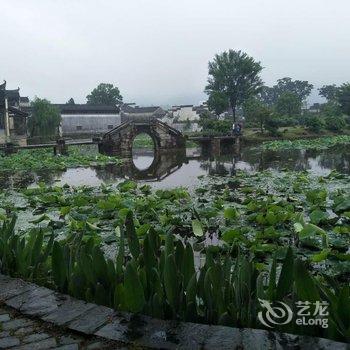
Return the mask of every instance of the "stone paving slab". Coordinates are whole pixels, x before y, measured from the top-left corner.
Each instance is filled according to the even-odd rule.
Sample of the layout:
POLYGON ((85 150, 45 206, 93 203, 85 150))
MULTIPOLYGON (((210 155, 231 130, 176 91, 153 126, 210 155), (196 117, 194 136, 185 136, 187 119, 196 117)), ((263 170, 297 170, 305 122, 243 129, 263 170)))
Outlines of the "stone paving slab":
POLYGON ((112 309, 102 306, 96 306, 90 309, 81 316, 77 318, 68 324, 68 326, 70 329, 82 332, 89 334, 93 334, 100 328, 104 325, 111 321, 114 312, 112 309))
POLYGON ((32 285, 27 283, 20 279, 16 279, 5 276, 0 274, 0 286, 1 284, 0 293, 0 301, 4 301, 8 299, 12 298, 25 292, 33 287, 32 285))
POLYGON ((31 314, 36 315, 40 314, 43 315, 53 310, 57 307, 54 302, 53 291, 49 289, 41 287, 35 288, 30 288, 23 293, 14 297, 7 299, 6 303, 7 305, 16 309, 22 311, 26 314, 30 315, 31 314))
POLYGON ((70 331, 39 320, 27 317, 10 307, 0 305, 0 315, 7 315, 6 320, 0 321, 0 330, 7 329, 0 332, 0 349, 30 350, 53 349, 71 350, 90 349, 126 349, 119 343, 118 343, 92 336, 88 336, 80 333, 70 331))
POLYGON ((60 296, 56 293, 56 298, 53 302, 55 306, 54 310, 43 316, 42 315, 42 320, 54 323, 58 325, 65 325, 83 315, 88 311, 94 308, 96 305, 72 298, 68 296, 62 295, 59 301, 57 297, 60 296))
MULTIPOLYGON (((124 344, 132 347, 162 349, 287 349, 325 349, 344 350, 349 348, 346 344, 319 338, 308 337, 255 329, 240 329, 228 327, 160 320, 145 316, 115 311, 109 308, 85 302, 20 280, 0 275, 0 302, 17 309, 19 314, 7 321, 3 322, 1 332, 5 332, 0 339, 5 342, 15 341, 12 337, 20 340, 21 344, 19 349, 29 349, 29 345, 25 343, 25 339, 36 339, 30 349, 39 349, 51 346, 64 349, 76 349, 78 344, 78 348, 103 348, 110 340, 113 344, 111 348, 117 348, 124 344), (60 330, 62 335, 58 338, 54 336, 46 329, 49 324, 60 330), (35 327, 34 321, 23 315, 37 318, 42 323, 40 328, 35 327), (80 340, 72 343, 67 341, 73 334, 79 336, 74 338, 80 340), (49 334, 48 339, 39 334, 49 334), (31 332, 22 331, 31 327, 31 332), (91 342, 91 338, 100 340, 91 342)), ((6 314, 0 308, 0 315, 6 314)))

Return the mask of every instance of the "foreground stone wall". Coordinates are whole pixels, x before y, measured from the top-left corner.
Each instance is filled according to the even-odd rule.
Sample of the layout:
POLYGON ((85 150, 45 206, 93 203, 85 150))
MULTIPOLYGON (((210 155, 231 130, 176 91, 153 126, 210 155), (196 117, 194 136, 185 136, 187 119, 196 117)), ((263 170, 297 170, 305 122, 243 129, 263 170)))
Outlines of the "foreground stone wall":
POLYGON ((323 349, 344 350, 348 348, 346 344, 319 338, 293 335, 254 329, 241 329, 219 326, 215 326, 155 319, 141 315, 117 312, 109 308, 81 301, 22 280, 0 275, 0 303, 17 310, 21 314, 65 329, 69 332, 94 337, 98 337, 103 341, 113 341, 135 347, 161 349, 279 349, 323 349))

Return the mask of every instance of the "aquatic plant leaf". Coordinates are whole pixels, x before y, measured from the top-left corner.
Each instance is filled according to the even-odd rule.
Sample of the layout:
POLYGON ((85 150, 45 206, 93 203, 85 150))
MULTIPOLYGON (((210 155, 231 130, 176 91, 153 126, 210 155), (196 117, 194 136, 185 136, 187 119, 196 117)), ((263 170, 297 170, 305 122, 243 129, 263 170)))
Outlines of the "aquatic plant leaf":
POLYGON ((143 310, 145 303, 145 299, 143 287, 141 283, 135 267, 135 262, 128 262, 126 266, 124 280, 124 291, 125 299, 124 301, 128 311, 136 313, 140 312, 143 310))
POLYGON ((307 270, 304 263, 300 260, 298 258, 295 262, 294 271, 294 277, 298 300, 314 302, 321 299, 316 285, 313 279, 310 274, 307 270))
POLYGON ((199 220, 192 220, 192 229, 194 234, 199 237, 203 236, 204 233, 202 224, 201 223, 199 220))
POLYGON ((176 312, 177 308, 178 288, 178 281, 177 272, 174 255, 172 253, 165 258, 164 274, 163 279, 164 277, 164 285, 167 298, 168 301, 174 312, 176 312))
POLYGON ((67 263, 64 256, 63 249, 60 244, 56 241, 55 241, 53 245, 52 256, 52 268, 53 276, 55 283, 59 289, 60 291, 64 292, 67 281, 67 263))
POLYGON ((329 218, 329 214, 326 212, 319 209, 316 209, 310 213, 310 219, 312 223, 317 225, 318 224, 323 221, 327 220, 329 218))
POLYGON ((299 233, 300 238, 304 238, 311 237, 314 235, 327 235, 326 231, 325 231, 319 227, 313 224, 309 223, 308 225, 307 223, 299 233))
POLYGON ((43 221, 51 220, 50 219, 50 218, 47 214, 43 214, 43 215, 36 219, 31 220, 28 222, 35 224, 37 224, 43 221))
POLYGON ((139 257, 140 253, 140 249, 139 240, 136 234, 136 232, 134 224, 133 215, 131 211, 129 211, 126 217, 125 223, 126 231, 126 236, 128 241, 128 245, 131 253, 135 260, 139 257))
POLYGON ((233 219, 237 218, 238 214, 236 209, 232 207, 228 207, 230 208, 226 208, 224 212, 224 218, 227 219, 233 219))
POLYGON ((280 275, 277 286, 276 297, 277 300, 283 300, 283 298, 291 289, 293 282, 294 259, 293 255, 293 251, 291 247, 288 247, 287 253, 283 263, 280 275))
POLYGON ((320 262, 326 260, 328 256, 331 251, 331 249, 323 249, 320 253, 314 254, 311 256, 311 260, 314 262, 320 262))

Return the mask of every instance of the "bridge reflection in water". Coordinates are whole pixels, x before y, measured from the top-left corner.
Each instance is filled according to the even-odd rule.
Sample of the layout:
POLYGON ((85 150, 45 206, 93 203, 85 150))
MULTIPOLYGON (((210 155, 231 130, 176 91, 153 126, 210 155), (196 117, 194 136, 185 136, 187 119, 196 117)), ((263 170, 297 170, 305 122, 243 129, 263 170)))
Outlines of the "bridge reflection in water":
MULTIPOLYGON (((207 160, 207 162, 201 162, 200 166, 202 170, 207 171, 211 174, 223 175, 234 174, 235 168, 234 164, 236 159, 240 159, 239 147, 231 147, 224 150, 219 154, 214 155, 210 149, 203 148, 190 150, 186 153, 186 149, 181 149, 177 151, 166 152, 166 151, 137 150, 133 153, 133 157, 123 159, 123 164, 116 166, 107 166, 107 168, 96 169, 96 173, 99 178, 106 182, 110 182, 118 178, 125 178, 138 181, 153 182, 163 181, 164 179, 180 170, 184 164, 188 164, 191 160, 202 161, 207 160), (218 156, 226 155, 231 155, 231 163, 227 165, 227 159, 224 163, 219 161, 218 156)), ((188 176, 193 174, 187 174, 188 176)))

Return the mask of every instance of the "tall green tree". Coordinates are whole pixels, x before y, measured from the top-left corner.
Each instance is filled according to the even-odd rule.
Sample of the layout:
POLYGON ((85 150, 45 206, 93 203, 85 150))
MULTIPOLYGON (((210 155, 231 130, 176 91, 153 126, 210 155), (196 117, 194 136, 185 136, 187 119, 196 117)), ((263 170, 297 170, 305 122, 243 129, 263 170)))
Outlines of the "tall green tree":
POLYGON ((278 99, 278 94, 277 90, 273 87, 263 86, 259 94, 259 98, 266 106, 273 107, 276 103, 278 99))
POLYGON ((277 101, 276 106, 276 112, 281 115, 285 115, 291 117, 300 115, 301 111, 302 103, 299 96, 294 93, 290 92, 283 92, 285 93, 281 94, 277 101))
POLYGON ((261 64, 245 53, 241 51, 236 51, 231 49, 220 54, 216 54, 213 61, 209 62, 208 69, 208 84, 206 87, 205 91, 209 96, 216 92, 221 94, 226 97, 231 107, 234 121, 236 120, 236 108, 244 103, 248 98, 257 94, 262 86, 262 82, 260 75, 262 68, 261 64))
POLYGON ((278 80, 277 79, 277 83, 276 88, 279 96, 280 96, 285 93, 292 93, 296 95, 300 100, 302 102, 309 96, 314 86, 307 81, 295 80, 293 81, 290 77, 286 77, 278 80))
POLYGON ((43 137, 57 135, 59 126, 61 121, 61 116, 59 110, 54 106, 46 99, 35 98, 35 99, 31 104, 32 112, 30 117, 28 120, 28 127, 29 133, 32 137, 37 136, 43 137))
POLYGON ((229 109, 229 103, 228 99, 225 94, 219 91, 212 91, 209 96, 208 101, 208 107, 210 111, 212 111, 218 116, 229 109))
POLYGON ((243 110, 244 110, 244 115, 247 121, 251 121, 257 123, 260 127, 261 132, 263 133, 265 124, 269 119, 271 117, 272 111, 260 100, 258 98, 252 97, 245 102, 243 110))
POLYGON ((291 93, 297 96, 302 104, 310 94, 314 86, 307 81, 293 80, 289 77, 278 79, 276 84, 272 87, 264 86, 261 90, 260 94, 260 98, 266 105, 271 106, 276 105, 278 100, 283 94, 287 93, 291 93))
POLYGON ((342 111, 345 114, 350 116, 350 83, 345 83, 341 85, 338 91, 337 97, 342 111))
POLYGON ((319 90, 319 95, 327 99, 328 102, 337 100, 337 96, 339 88, 334 84, 331 85, 326 85, 322 86, 319 90))
POLYGON ((100 83, 87 97, 87 103, 89 104, 102 105, 106 105, 115 106, 121 103, 123 99, 118 88, 118 87, 113 86, 113 84, 105 83, 100 83))

